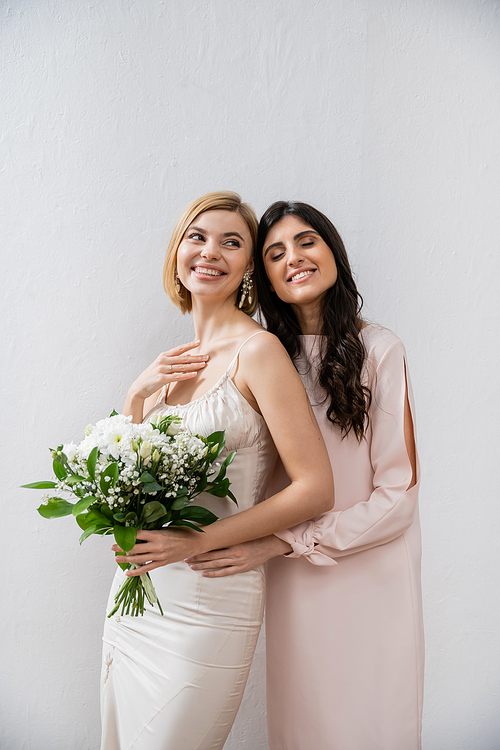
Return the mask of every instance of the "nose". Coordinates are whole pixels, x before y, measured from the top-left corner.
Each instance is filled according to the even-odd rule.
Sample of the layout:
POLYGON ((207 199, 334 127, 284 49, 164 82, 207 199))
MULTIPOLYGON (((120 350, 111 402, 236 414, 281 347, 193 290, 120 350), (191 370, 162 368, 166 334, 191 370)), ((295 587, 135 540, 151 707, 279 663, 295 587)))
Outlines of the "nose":
POLYGON ((200 252, 201 256, 207 259, 215 259, 220 258, 220 253, 216 240, 208 239, 205 243, 203 247, 200 252))
POLYGON ((287 265, 291 267, 296 267, 303 263, 304 259, 302 254, 300 251, 300 247, 295 246, 291 246, 288 250, 287 265))

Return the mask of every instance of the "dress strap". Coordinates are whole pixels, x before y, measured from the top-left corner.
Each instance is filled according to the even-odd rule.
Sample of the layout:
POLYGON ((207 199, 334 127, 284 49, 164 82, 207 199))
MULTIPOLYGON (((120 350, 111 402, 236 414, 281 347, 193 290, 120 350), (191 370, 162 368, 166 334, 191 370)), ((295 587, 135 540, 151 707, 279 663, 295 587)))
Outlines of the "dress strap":
POLYGON ((161 389, 158 397, 155 403, 154 407, 158 406, 161 403, 166 403, 167 387, 164 385, 161 389))
POLYGON ((227 374, 231 373, 231 372, 235 365, 238 359, 240 352, 247 342, 255 336, 264 333, 268 333, 268 331, 262 329, 249 336, 240 346, 237 352, 226 371, 227 374))

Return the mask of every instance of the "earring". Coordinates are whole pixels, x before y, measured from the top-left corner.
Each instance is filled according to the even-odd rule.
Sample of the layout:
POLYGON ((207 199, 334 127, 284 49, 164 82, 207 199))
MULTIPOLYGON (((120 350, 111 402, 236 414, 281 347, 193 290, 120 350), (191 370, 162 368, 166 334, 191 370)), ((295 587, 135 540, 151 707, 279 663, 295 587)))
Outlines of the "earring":
POLYGON ((175 289, 178 295, 180 295, 182 286, 176 270, 174 273, 174 281, 175 289))
POLYGON ((241 296, 240 301, 238 306, 240 310, 244 304, 246 299, 248 298, 248 302, 251 306, 253 299, 252 295, 253 289, 253 280, 251 274, 246 271, 243 276, 241 287, 241 296))

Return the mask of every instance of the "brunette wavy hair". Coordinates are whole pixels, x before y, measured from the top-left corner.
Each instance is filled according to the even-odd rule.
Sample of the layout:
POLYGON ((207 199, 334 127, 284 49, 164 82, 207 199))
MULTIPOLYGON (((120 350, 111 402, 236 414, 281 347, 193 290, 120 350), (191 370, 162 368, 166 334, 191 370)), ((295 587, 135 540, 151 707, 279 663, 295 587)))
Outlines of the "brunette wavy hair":
POLYGON ((371 401, 371 391, 360 381, 366 354, 364 345, 359 335, 363 322, 360 314, 363 301, 357 289, 343 242, 332 222, 318 210, 306 203, 278 201, 269 207, 260 220, 256 250, 255 275, 260 308, 268 330, 277 335, 293 360, 299 355, 301 328, 291 305, 282 301, 271 288, 264 266, 263 254, 266 238, 271 228, 286 216, 293 215, 301 219, 318 233, 331 250, 337 267, 337 281, 325 294, 322 304, 322 324, 318 334, 325 335, 318 375, 318 382, 326 392, 328 401, 327 416, 330 422, 339 427, 343 439, 352 431, 359 442, 363 438, 369 420, 368 411, 371 401))

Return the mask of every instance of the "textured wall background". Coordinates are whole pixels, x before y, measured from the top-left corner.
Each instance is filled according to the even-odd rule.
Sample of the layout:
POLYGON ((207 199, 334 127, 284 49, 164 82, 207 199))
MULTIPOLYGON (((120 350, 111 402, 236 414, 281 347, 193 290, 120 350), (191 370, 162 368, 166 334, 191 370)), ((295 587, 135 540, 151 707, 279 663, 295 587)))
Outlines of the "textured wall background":
MULTIPOLYGON (((47 446, 79 436, 84 425, 121 406, 128 384, 162 350, 191 337, 191 322, 175 312, 163 295, 160 279, 164 248, 178 213, 193 197, 213 189, 236 189, 261 212, 277 198, 298 198, 317 205, 333 219, 347 243, 366 303, 366 316, 397 331, 407 345, 418 409, 420 448, 424 474, 421 503, 427 654, 424 750, 499 750, 499 680, 498 398, 499 174, 500 3, 486 0, 318 0, 256 0, 249 2, 158 0, 0 0, 1 120, 2 332, 2 599, 1 640, 3 649, 0 746, 6 750, 97 750, 99 733, 98 702, 100 636, 105 602, 114 564, 107 540, 92 538, 79 550, 77 528, 70 520, 47 523, 36 514, 37 494, 17 489, 20 484, 51 473, 47 446)), ((263 647, 259 649, 246 698, 226 750, 266 750, 263 647)))

